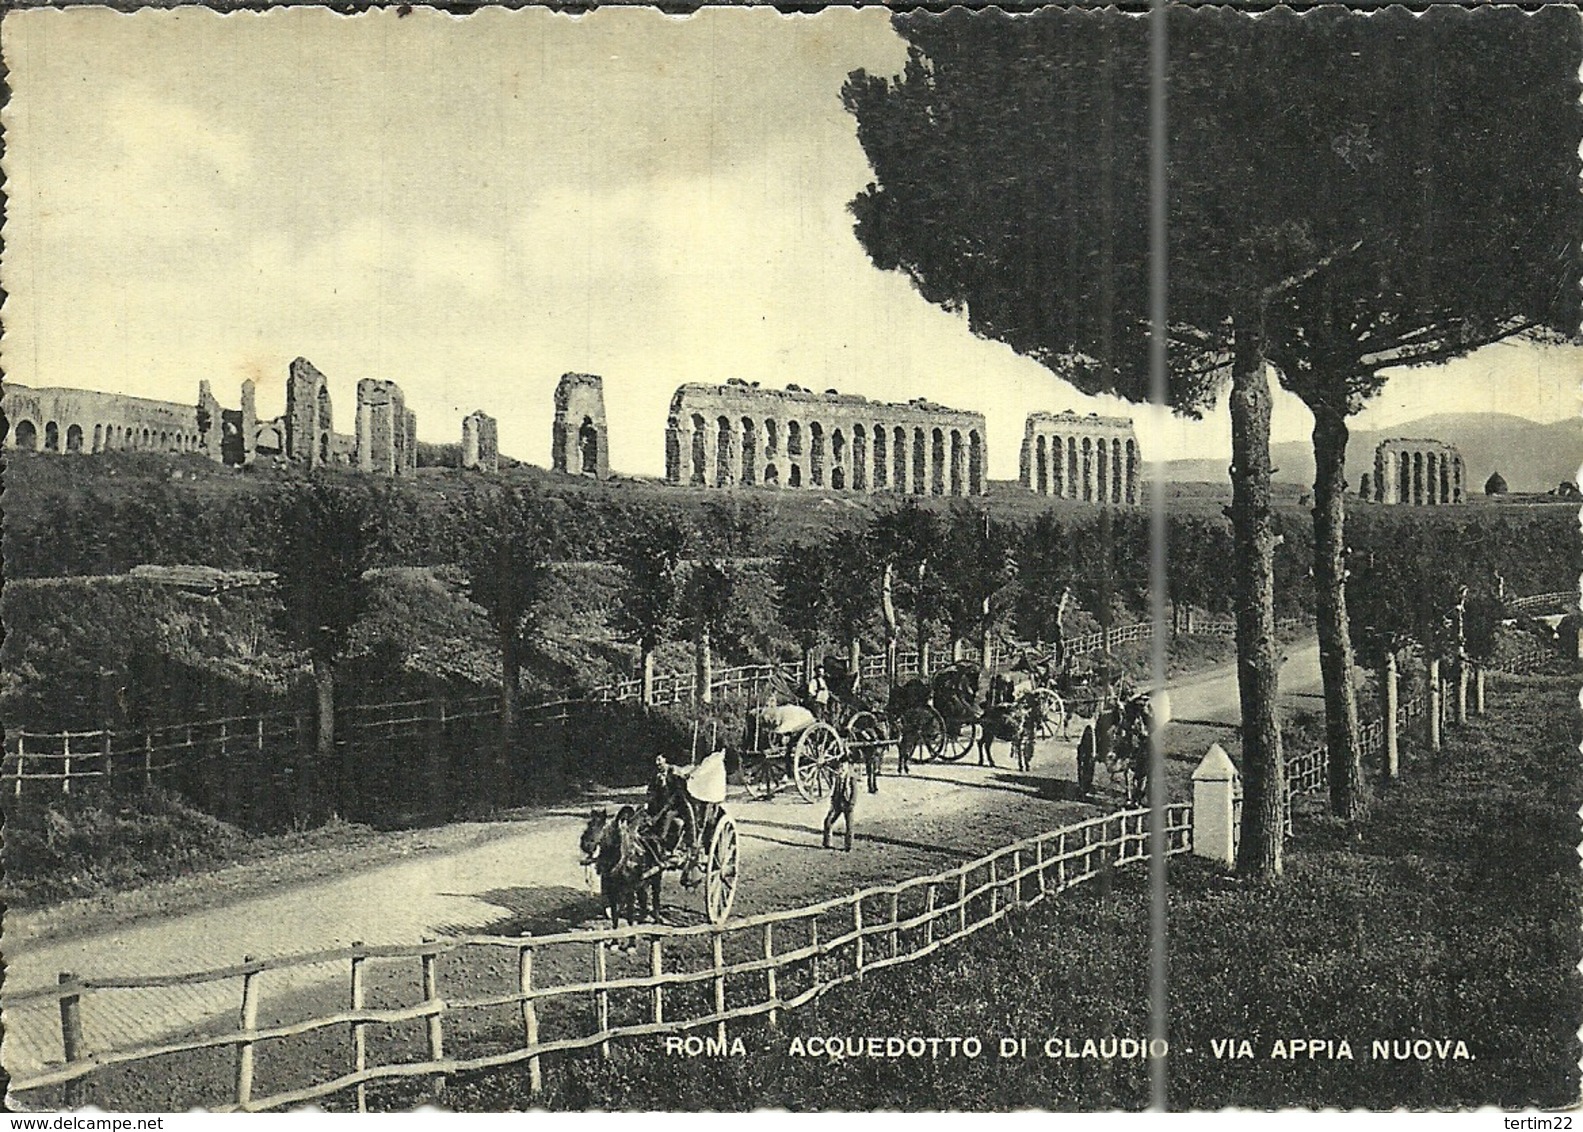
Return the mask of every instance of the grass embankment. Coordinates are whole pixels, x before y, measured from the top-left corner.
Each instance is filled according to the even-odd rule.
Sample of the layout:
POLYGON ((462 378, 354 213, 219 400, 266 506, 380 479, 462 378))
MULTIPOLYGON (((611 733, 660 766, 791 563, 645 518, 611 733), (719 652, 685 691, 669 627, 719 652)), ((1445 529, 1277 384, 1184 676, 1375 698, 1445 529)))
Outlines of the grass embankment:
POLYGON ((369 827, 337 821, 311 830, 256 836, 194 808, 173 791, 151 786, 125 795, 98 791, 46 803, 14 802, 7 804, 4 855, 5 874, 0 896, 10 909, 28 909, 75 898, 90 897, 219 869, 226 866, 329 848, 353 854, 379 840, 380 834, 369 827))
MULTIPOLYGON (((1271 885, 1242 883, 1192 859, 1173 861, 1171 876, 1171 1104, 1178 1108, 1309 1106, 1443 1108, 1483 1105, 1556 1107, 1574 1104, 1579 1086, 1574 1026, 1583 1006, 1575 923, 1580 897, 1574 807, 1581 790, 1574 678, 1491 679, 1492 714, 1453 734, 1437 765, 1417 752, 1402 784, 1376 796, 1367 819, 1350 832, 1324 819, 1300 820, 1283 880, 1271 885), (1463 1042, 1471 1058, 1373 1059, 1372 1042, 1423 1038, 1463 1042), (1275 1041, 1348 1041, 1352 1057, 1272 1058, 1275 1041), (1252 1058, 1216 1059, 1212 1042, 1247 1039, 1252 1058)), ((1117 874, 1111 886, 1079 889, 937 957, 833 991, 814 1006, 784 1016, 781 1030, 743 1028, 744 1057, 667 1057, 661 1041, 618 1045, 611 1060, 569 1059, 546 1067, 546 1093, 530 1098, 523 1072, 500 1072, 454 1083, 450 1103, 479 1111, 540 1104, 556 1109, 623 1108, 795 1109, 1136 1108, 1149 1102, 1146 1062, 1044 1058, 1044 1040, 1148 1036, 1147 874, 1134 868, 1117 874), (979 1036, 985 1051, 979 1059, 831 1059, 793 1055, 793 1038, 816 1036, 979 1036), (999 1037, 1028 1038, 1027 1058, 997 1058, 999 1037)))

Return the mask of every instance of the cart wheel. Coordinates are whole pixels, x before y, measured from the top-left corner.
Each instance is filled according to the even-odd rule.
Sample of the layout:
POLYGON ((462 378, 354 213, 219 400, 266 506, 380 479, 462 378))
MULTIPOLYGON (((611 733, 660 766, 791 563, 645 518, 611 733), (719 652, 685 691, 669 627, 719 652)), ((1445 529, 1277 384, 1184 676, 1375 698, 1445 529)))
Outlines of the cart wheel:
POLYGON ((911 709, 902 719, 902 731, 904 735, 914 737, 916 741, 914 757, 920 762, 939 759, 945 750, 946 740, 946 726, 942 717, 932 706, 911 709))
POLYGON ((737 831, 729 815, 722 813, 716 823, 711 837, 706 866, 705 890, 706 910, 709 921, 717 925, 723 923, 730 914, 738 881, 739 855, 737 831))
POLYGON ((820 722, 811 725, 800 734, 792 750, 792 776, 795 787, 804 800, 811 803, 822 796, 833 779, 836 766, 846 756, 846 746, 839 733, 828 724, 820 722))
POLYGON ((943 749, 938 757, 943 761, 956 762, 963 758, 973 747, 977 734, 977 724, 971 721, 943 724, 944 738, 943 749))
POLYGON ((1031 693, 1039 701, 1042 712, 1042 720, 1037 727, 1036 738, 1041 741, 1055 738, 1058 734, 1065 738, 1068 734, 1068 718, 1065 705, 1058 693, 1051 689, 1039 688, 1031 693))

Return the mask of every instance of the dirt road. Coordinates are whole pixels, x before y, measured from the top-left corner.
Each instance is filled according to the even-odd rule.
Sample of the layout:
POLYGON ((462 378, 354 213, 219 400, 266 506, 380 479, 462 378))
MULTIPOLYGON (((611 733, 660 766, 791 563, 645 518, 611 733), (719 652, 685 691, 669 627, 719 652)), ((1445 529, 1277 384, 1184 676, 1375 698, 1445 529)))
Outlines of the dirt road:
MULTIPOLYGON (((27 915, 7 918, 6 998, 57 982, 58 973, 151 975, 222 966, 242 959, 365 943, 402 943, 462 933, 539 934, 594 921, 598 903, 576 855, 584 811, 582 807, 548 810, 514 822, 461 849, 429 853, 359 872, 261 894, 239 894, 207 910, 30 944, 27 915)), ((822 810, 786 793, 766 803, 732 797, 729 806, 742 834, 742 878, 735 909, 738 915, 794 906, 875 883, 939 870, 1024 836, 1120 806, 1120 796, 1101 779, 1098 807, 1072 800, 1076 756, 1071 741, 1040 743, 1031 772, 1015 772, 1004 744, 997 746, 998 768, 978 767, 972 754, 959 763, 919 766, 910 778, 898 778, 889 764, 878 795, 860 795, 855 849, 850 853, 821 849, 822 810)), ((171 989, 95 992, 83 1000, 83 1021, 87 1050, 99 1050, 199 1028, 236 1008, 234 984, 224 983, 171 989)), ((61 1056, 57 1003, 44 999, 20 1005, 6 1001, 3 1061, 8 1073, 25 1075, 61 1056)), ((1235 724, 1238 703, 1234 668, 1228 664, 1172 685, 1173 716, 1185 722, 1235 724)), ((1303 699, 1319 686, 1316 645, 1292 645, 1282 678, 1283 692, 1303 699)), ((680 890, 671 878, 663 900, 671 923, 701 920, 701 893, 680 890)), ((298 992, 332 973, 307 968, 277 979, 269 993, 298 992)), ((1177 762, 1170 775, 1173 796, 1185 797, 1188 763, 1177 762)), ((223 894, 229 873, 221 871, 212 882, 223 894)), ((608 802, 634 797, 614 792, 608 802)))

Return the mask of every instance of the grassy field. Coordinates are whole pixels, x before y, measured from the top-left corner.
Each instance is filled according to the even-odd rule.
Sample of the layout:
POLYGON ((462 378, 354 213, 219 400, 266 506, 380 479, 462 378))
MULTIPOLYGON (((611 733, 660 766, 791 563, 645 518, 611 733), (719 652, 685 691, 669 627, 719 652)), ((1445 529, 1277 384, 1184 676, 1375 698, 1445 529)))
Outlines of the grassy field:
MULTIPOLYGON (((1170 1095, 1173 1108, 1321 1106, 1430 1109, 1572 1105, 1580 1090, 1574 1029, 1583 1007, 1575 916, 1583 893, 1575 857, 1580 772, 1574 677, 1493 679, 1490 715, 1453 734, 1438 763, 1415 751, 1403 783, 1376 796, 1366 821, 1347 831, 1323 818, 1299 820, 1284 880, 1272 885, 1243 883, 1195 860, 1173 862, 1170 905, 1170 1095), (1373 1042, 1443 1041, 1446 1056, 1374 1057, 1373 1042), (1272 1057, 1293 1038, 1320 1043, 1321 1056, 1272 1057), (1247 1040, 1250 1058, 1216 1058, 1215 1042, 1247 1040)), ((781 1024, 739 1029, 744 1056, 667 1056, 660 1041, 618 1047, 610 1060, 569 1059, 546 1067, 546 1093, 531 1098, 521 1072, 500 1072, 454 1082, 449 1103, 470 1111, 545 1105, 553 1109, 892 1109, 1139 1108, 1148 1102, 1145 1061, 1044 1057, 1045 1040, 1148 1036, 1147 892, 1144 871, 1132 870, 1024 914, 941 956, 838 989, 781 1024), (832 1059, 799 1055, 796 1038, 873 1036, 980 1037, 985 1051, 977 1059, 832 1059), (1028 1056, 996 1057, 1001 1037, 1028 1039, 1028 1056)))

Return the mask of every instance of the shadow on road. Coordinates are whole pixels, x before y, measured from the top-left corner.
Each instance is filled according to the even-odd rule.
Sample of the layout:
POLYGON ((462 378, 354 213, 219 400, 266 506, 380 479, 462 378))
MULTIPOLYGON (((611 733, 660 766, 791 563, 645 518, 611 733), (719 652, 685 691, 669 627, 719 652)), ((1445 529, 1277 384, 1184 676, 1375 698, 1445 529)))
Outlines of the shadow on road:
POLYGON ((435 925, 435 931, 448 935, 501 935, 505 936, 554 934, 575 928, 589 920, 603 917, 603 906, 597 892, 564 885, 499 888, 477 893, 442 894, 477 899, 502 909, 506 914, 482 926, 435 925))
MULTIPOLYGON (((821 826, 797 826, 786 823, 757 821, 739 821, 738 825, 745 838, 798 848, 819 848, 821 826), (810 840, 795 841, 768 836, 752 831, 760 827, 785 830, 805 834, 810 840)), ((966 859, 979 854, 982 850, 927 843, 875 833, 860 828, 854 831, 854 842, 867 842, 966 859)))

